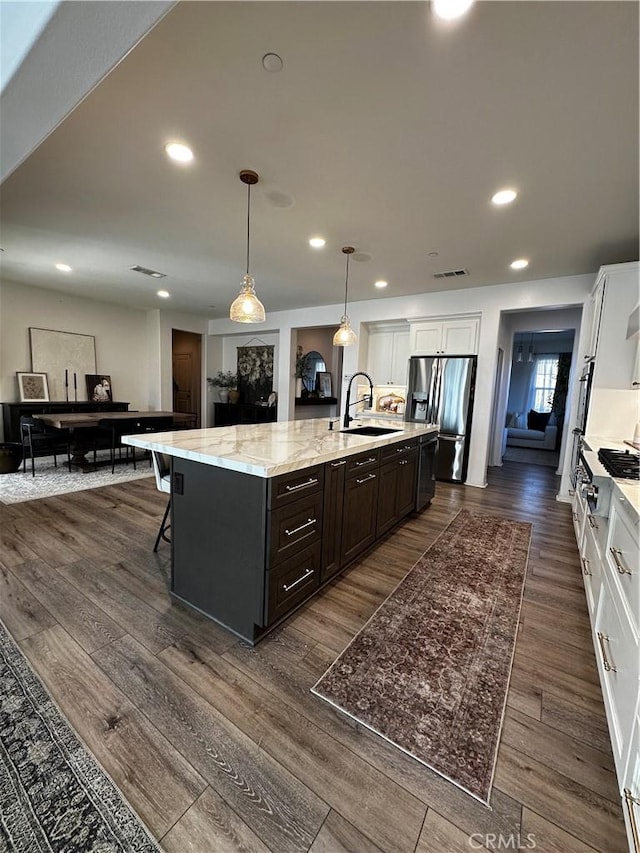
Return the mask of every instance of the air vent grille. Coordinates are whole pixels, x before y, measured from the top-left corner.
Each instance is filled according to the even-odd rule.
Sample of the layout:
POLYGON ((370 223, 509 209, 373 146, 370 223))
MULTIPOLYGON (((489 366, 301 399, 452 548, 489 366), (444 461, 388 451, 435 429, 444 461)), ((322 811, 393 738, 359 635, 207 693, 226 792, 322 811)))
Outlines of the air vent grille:
POLYGON ((432 276, 437 279, 451 278, 455 278, 469 275, 468 270, 464 269, 460 269, 454 270, 436 273, 432 276))
POLYGON ((137 265, 130 268, 132 270, 157 279, 161 278, 166 277, 166 274, 137 265))

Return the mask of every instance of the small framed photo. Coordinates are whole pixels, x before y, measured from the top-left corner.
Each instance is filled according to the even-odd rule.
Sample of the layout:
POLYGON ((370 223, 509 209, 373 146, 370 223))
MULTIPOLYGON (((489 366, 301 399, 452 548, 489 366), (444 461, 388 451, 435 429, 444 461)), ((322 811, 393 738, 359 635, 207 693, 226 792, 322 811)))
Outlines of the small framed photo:
POLYGON ((330 372, 317 372, 319 391, 321 397, 332 397, 332 378, 330 372))
POLYGON ((17 378, 20 398, 20 402, 47 402, 50 400, 47 373, 21 372, 17 372, 17 378))
POLYGON ((108 375, 85 374, 85 378, 87 391, 87 399, 92 402, 113 402, 112 391, 111 377, 108 375))

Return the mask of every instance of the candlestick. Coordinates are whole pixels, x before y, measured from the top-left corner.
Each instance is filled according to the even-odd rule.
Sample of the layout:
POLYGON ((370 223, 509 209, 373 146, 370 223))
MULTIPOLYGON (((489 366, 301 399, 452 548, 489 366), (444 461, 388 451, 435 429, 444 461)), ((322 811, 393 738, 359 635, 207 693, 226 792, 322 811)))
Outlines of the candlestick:
POLYGON ((68 387, 68 369, 65 369, 65 387, 68 387))
POLYGON ((74 381, 74 390, 77 389, 77 376, 75 371, 73 375, 74 381))

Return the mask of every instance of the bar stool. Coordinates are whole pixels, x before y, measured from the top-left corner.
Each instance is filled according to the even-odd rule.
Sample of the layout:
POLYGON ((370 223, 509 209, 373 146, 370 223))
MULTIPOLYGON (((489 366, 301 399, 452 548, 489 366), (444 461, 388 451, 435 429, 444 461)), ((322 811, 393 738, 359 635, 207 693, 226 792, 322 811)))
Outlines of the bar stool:
MULTIPOLYGON (((171 495, 171 459, 169 455, 152 450, 151 455, 157 489, 160 491, 171 495)), ((167 521, 171 506, 171 496, 169 498, 154 545, 153 551, 157 552, 159 544, 161 539, 168 543, 172 542, 166 533, 171 525, 167 521)))

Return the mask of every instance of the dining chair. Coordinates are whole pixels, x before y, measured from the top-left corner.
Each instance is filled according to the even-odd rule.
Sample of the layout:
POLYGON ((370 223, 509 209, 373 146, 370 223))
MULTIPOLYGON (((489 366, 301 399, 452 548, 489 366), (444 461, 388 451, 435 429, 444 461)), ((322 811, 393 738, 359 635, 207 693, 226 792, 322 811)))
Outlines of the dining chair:
POLYGON ((171 541, 167 534, 167 531, 171 525, 167 522, 171 506, 171 459, 169 455, 161 453, 157 451, 151 451, 151 456, 155 477, 157 490, 169 494, 169 498, 155 542, 153 550, 156 553, 161 539, 168 543, 171 541))
POLYGON ((32 477, 35 477, 35 456, 49 456, 53 455, 55 468, 57 468, 57 456, 62 453, 66 453, 68 470, 71 471, 70 442, 71 438, 68 430, 62 429, 50 429, 42 422, 35 418, 24 416, 20 418, 21 439, 23 451, 23 472, 26 472, 27 452, 31 462, 32 477))

